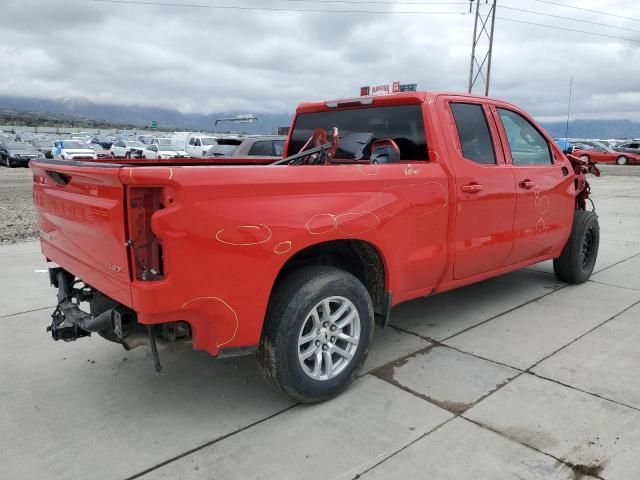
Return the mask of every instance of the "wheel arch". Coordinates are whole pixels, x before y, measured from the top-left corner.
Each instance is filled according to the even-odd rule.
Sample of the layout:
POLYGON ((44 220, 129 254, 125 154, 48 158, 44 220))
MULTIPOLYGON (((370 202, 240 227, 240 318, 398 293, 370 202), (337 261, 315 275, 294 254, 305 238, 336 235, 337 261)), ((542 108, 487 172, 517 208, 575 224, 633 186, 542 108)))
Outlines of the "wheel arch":
POLYGON ((330 266, 344 270, 352 274, 362 282, 370 294, 376 316, 386 318, 390 307, 390 299, 388 266, 379 248, 370 242, 358 239, 337 239, 311 245, 300 250, 294 254, 283 264, 278 273, 271 290, 270 299, 273 294, 275 286, 286 276, 303 267, 314 265, 330 266))

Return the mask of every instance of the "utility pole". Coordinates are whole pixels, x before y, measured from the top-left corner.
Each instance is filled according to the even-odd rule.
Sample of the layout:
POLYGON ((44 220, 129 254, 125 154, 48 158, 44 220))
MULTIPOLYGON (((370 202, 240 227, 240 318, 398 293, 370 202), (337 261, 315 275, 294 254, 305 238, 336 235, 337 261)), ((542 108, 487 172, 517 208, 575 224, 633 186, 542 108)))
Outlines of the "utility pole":
POLYGON ((482 82, 484 86, 484 95, 488 96, 489 92, 493 42, 496 8, 497 0, 485 0, 485 4, 490 4, 489 10, 484 13, 480 13, 480 0, 470 0, 470 14, 474 1, 475 1, 475 17, 470 67, 469 76, 468 93, 472 93, 474 87, 482 82))

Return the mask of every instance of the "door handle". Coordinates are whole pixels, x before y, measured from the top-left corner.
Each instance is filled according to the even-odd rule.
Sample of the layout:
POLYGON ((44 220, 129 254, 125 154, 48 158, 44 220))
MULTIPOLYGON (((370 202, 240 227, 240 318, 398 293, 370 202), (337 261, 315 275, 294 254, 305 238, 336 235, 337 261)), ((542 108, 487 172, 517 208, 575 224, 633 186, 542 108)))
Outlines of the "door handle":
POLYGON ((524 188, 525 189, 530 189, 534 187, 535 185, 536 184, 532 181, 528 179, 527 179, 520 182, 520 187, 524 188))
POLYGON ((463 185, 461 188, 462 192, 469 193, 476 193, 482 190, 483 189, 483 185, 475 183, 472 183, 467 185, 463 185))

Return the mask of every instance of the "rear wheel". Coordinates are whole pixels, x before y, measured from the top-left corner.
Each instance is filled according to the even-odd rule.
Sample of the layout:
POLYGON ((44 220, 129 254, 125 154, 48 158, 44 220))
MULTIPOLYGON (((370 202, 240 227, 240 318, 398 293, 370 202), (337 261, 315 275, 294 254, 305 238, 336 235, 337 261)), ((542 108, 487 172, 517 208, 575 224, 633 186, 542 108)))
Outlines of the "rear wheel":
POLYGON ((619 165, 626 165, 628 160, 627 161, 627 157, 623 156, 621 156, 617 158, 616 163, 619 165))
POLYGON ((265 379, 296 402, 313 403, 334 397, 346 388, 366 359, 373 332, 373 307, 368 291, 356 277, 342 270, 330 267, 316 266, 302 269, 285 278, 275 287, 269 305, 257 357, 260 370, 265 379))
POLYGON ((554 271, 557 278, 562 281, 575 284, 582 283, 588 280, 594 268, 596 262, 599 246, 599 228, 598 217, 594 212, 582 210, 575 210, 574 219, 571 234, 560 256, 553 261, 554 271))

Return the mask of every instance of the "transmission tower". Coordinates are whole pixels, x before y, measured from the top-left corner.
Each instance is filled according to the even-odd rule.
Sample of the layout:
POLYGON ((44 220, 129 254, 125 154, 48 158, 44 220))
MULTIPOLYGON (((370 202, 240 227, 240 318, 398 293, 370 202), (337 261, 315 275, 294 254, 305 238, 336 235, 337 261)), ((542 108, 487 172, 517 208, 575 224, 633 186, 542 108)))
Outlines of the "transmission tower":
POLYGON ((485 4, 490 4, 490 9, 483 13, 480 10, 480 6, 481 0, 470 0, 470 12, 474 1, 475 1, 475 18, 468 87, 468 92, 472 93, 475 86, 479 84, 484 85, 484 95, 488 96, 489 92, 492 54, 496 6, 497 0, 485 0, 485 4))

